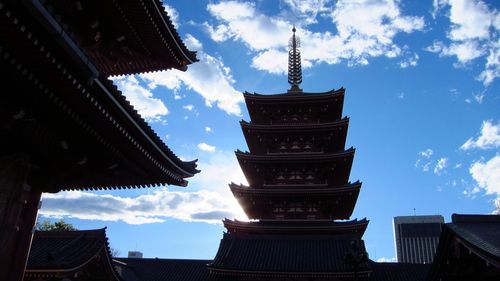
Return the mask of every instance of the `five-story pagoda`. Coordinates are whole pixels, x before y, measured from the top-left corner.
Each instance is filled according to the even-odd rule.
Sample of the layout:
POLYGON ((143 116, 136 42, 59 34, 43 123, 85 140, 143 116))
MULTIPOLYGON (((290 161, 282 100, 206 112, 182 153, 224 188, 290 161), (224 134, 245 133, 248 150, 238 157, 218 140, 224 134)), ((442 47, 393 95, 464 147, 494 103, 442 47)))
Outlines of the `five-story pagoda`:
POLYGON ((305 93, 299 86, 302 81, 299 44, 294 27, 289 50, 289 82, 291 86, 287 93, 274 95, 244 94, 251 122, 241 121, 241 126, 250 152, 237 151, 236 156, 249 184, 248 186, 231 183, 230 188, 251 221, 247 222, 225 219, 223 225, 227 228, 214 261, 209 266, 210 273, 220 276, 232 276, 235 280, 261 279, 265 280, 294 278, 294 280, 347 279, 370 276, 372 270, 367 258, 362 237, 368 223, 366 219, 350 220, 361 186, 359 181, 351 183, 349 177, 355 150, 351 148, 344 149, 349 119, 342 116, 344 88, 322 93, 305 93))

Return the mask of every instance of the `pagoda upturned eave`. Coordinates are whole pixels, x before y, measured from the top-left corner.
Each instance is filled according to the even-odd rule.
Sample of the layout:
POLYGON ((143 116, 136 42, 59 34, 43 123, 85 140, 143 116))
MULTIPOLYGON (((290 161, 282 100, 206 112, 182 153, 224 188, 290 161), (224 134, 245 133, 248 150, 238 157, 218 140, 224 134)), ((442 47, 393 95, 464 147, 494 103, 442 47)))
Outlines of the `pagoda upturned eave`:
POLYGON ((301 162, 329 162, 333 160, 337 160, 342 159, 346 161, 353 158, 356 150, 352 147, 344 151, 336 153, 326 153, 322 154, 310 153, 284 153, 262 154, 252 154, 248 152, 244 152, 240 150, 235 151, 236 156, 239 161, 258 162, 284 162, 288 163, 301 162))
POLYGON ((345 117, 340 120, 335 121, 331 122, 321 123, 294 123, 290 124, 286 123, 276 124, 257 124, 241 120, 240 124, 243 130, 253 131, 258 132, 278 132, 282 131, 286 132, 293 131, 298 131, 308 133, 316 131, 328 131, 337 128, 337 129, 347 127, 349 123, 349 117, 345 117))
POLYGON ((330 189, 324 193, 310 192, 303 190, 291 194, 283 193, 260 193, 263 189, 254 189, 255 193, 243 193, 232 190, 234 195, 249 218, 254 219, 273 219, 278 215, 285 219, 305 219, 309 216, 313 216, 316 219, 349 219, 351 216, 356 204, 360 189, 354 188, 330 189), (289 207, 295 209, 298 203, 303 211, 298 212, 296 211, 290 212, 286 211, 289 207), (315 206, 316 210, 304 211, 309 208, 304 202, 308 202, 315 206), (278 205, 282 210, 278 213, 274 212, 278 205))
POLYGON ((269 124, 265 125, 250 123, 244 121, 240 121, 242 130, 249 149, 252 154, 279 153, 290 152, 288 153, 305 152, 315 153, 320 152, 330 153, 344 150, 348 128, 349 118, 346 117, 341 120, 327 123, 299 124, 269 124))
POLYGON ((251 196, 288 197, 302 197, 317 196, 347 192, 357 192, 361 189, 362 183, 358 181, 357 182, 339 186, 317 185, 297 185, 292 188, 285 184, 281 185, 274 185, 271 187, 264 185, 258 188, 254 188, 244 185, 239 185, 232 183, 229 185, 232 192, 237 198, 243 195, 251 196))
POLYGON ((331 99, 333 97, 343 97, 345 93, 345 88, 341 88, 336 90, 334 89, 324 92, 307 92, 291 93, 269 94, 263 94, 246 92, 242 93, 247 101, 263 101, 275 103, 284 102, 296 101, 297 102, 304 102, 305 100, 312 101, 312 100, 316 101, 320 100, 322 101, 331 99))
POLYGON ((330 122, 340 120, 342 116, 343 103, 344 99, 344 89, 322 93, 311 93, 289 94, 265 95, 244 93, 245 101, 248 111, 252 123, 259 124, 296 123, 315 123, 330 122))
POLYGON ((294 235, 299 234, 322 235, 351 235, 360 239, 364 234, 369 222, 366 218, 359 220, 356 219, 348 221, 314 220, 268 220, 252 221, 248 222, 244 221, 225 219, 223 221, 224 226, 230 234, 267 234, 294 235))

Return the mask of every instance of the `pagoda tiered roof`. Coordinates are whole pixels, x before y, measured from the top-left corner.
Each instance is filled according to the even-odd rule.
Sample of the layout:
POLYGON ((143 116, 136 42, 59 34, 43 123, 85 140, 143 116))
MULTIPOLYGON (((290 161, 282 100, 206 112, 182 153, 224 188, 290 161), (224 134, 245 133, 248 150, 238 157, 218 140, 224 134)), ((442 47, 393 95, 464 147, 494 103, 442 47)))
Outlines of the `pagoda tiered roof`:
POLYGON ((306 186, 291 188, 284 184, 278 188, 251 188, 247 186, 237 185, 230 185, 232 193, 238 200, 241 206, 249 218, 258 219, 267 219, 272 218, 278 215, 282 215, 284 219, 312 216, 317 219, 349 219, 352 214, 362 183, 358 183, 341 186, 334 186, 316 187, 306 186), (280 211, 275 211, 278 207, 280 211), (287 211, 290 209, 294 211, 287 211))
POLYGON ((107 237, 106 238, 105 229, 98 229, 94 230, 64 231, 35 231, 26 269, 25 278, 27 280, 39 278, 59 278, 72 277, 79 274, 93 280, 113 280, 117 281, 121 280, 114 267, 107 237))
POLYGON ((268 184, 319 184, 342 185, 348 182, 350 172, 355 151, 355 149, 351 148, 340 153, 298 153, 276 154, 269 154, 257 155, 240 151, 236 151, 236 156, 249 184, 254 188, 268 184))
POLYGON ((328 91, 323 93, 290 93, 270 95, 254 94, 245 92, 244 97, 252 123, 259 124, 297 123, 310 123, 329 122, 336 121, 341 119, 345 89, 341 89, 328 91))
POLYGON ((318 123, 292 124, 288 123, 282 124, 257 124, 241 121, 240 124, 250 151, 255 154, 293 152, 299 152, 303 151, 310 152, 323 152, 330 153, 344 150, 349 121, 348 117, 337 121, 325 123, 318 123))
POLYGON ((223 220, 224 226, 228 231, 228 233, 241 234, 257 234, 280 235, 333 235, 353 237, 361 239, 366 229, 369 222, 367 219, 344 221, 333 221, 329 219, 321 220, 276 220, 244 221, 226 219, 223 220))
MULTIPOLYGON (((353 267, 344 261, 344 257, 350 250, 350 244, 355 238, 343 236, 339 237, 312 235, 256 235, 252 234, 242 235, 233 233, 224 235, 214 261, 208 267, 211 272, 220 275, 232 275, 252 277, 302 277, 306 278, 345 277, 354 277, 353 267)), ((368 277, 372 270, 368 262, 359 265, 357 272, 357 277, 368 277)), ((360 249, 364 250, 364 243, 358 239, 360 249)))

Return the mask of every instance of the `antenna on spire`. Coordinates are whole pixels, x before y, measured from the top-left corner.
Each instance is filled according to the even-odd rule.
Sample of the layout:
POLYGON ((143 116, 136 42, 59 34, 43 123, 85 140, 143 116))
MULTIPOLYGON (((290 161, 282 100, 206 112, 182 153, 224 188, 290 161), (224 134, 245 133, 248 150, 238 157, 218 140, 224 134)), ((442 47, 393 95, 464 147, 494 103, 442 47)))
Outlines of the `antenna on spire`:
POLYGON ((300 48, 300 38, 295 35, 296 29, 294 24, 292 30, 293 34, 289 41, 289 45, 288 74, 288 81, 291 87, 287 92, 303 92, 299 85, 302 81, 301 61, 300 50, 297 48, 300 48))

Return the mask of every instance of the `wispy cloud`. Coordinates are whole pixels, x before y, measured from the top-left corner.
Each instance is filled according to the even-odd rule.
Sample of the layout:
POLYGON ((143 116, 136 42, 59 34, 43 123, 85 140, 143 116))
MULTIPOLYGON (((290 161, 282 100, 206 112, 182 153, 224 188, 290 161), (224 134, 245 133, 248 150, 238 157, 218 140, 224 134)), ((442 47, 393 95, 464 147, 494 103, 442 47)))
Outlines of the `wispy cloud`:
POLYGON ((483 160, 483 159, 473 162, 469 170, 470 174, 478 186, 472 190, 478 192, 479 188, 483 190, 488 194, 496 195, 496 198, 494 202, 495 210, 496 213, 500 213, 500 155, 497 155, 487 161, 483 160))
POLYGON ((391 258, 381 257, 382 258, 378 258, 377 261, 378 262, 396 262, 396 258, 392 257, 391 258))
POLYGON ((481 126, 481 130, 480 135, 476 139, 470 138, 459 148, 463 150, 478 149, 485 149, 500 148, 500 121, 496 124, 491 120, 484 120, 481 126))
MULTIPOLYGON (((302 39, 302 51, 303 67, 306 68, 318 63, 336 64, 344 60, 350 65, 367 64, 370 58, 384 56, 391 58, 410 54, 409 58, 403 60, 400 64, 404 67, 415 65, 419 55, 404 51, 392 40, 399 33, 410 33, 424 28, 424 21, 422 17, 402 15, 398 1, 334 1, 289 1, 285 2, 291 7, 295 17, 304 19, 297 33, 302 39), (334 35, 329 32, 320 33, 308 30, 307 25, 314 22, 314 17, 320 14, 324 17, 330 18, 338 33, 334 35)), ((240 41, 247 45, 254 55, 252 66, 257 69, 277 74, 287 72, 286 59, 276 59, 287 55, 287 44, 290 33, 291 22, 288 14, 269 16, 258 10, 253 3, 248 2, 227 1, 214 4, 208 4, 207 9, 216 20, 215 24, 204 22, 205 28, 213 40, 219 42, 230 40, 240 41)))
POLYGON ((205 128, 205 132, 209 133, 213 132, 213 129, 210 127, 206 126, 205 128))
MULTIPOLYGON (((197 57, 200 61, 189 66, 187 72, 173 71, 168 71, 149 73, 138 75, 147 82, 150 88, 162 86, 175 91, 179 91, 181 85, 196 92, 204 98, 206 106, 211 107, 215 105, 228 114, 240 116, 242 111, 240 106, 243 102, 243 95, 233 87, 234 81, 229 67, 225 66, 221 58, 214 57, 198 49, 197 57)), ((191 35, 187 34, 185 41, 186 45, 201 48, 201 43, 191 35)))
POLYGON ((194 109, 194 105, 190 104, 183 106, 183 108, 189 111, 192 111, 194 109))
POLYGON ((106 194, 103 195, 79 191, 67 191, 54 194, 44 194, 40 214, 47 217, 68 217, 89 220, 114 221, 121 221, 131 224, 160 223, 170 218, 186 221, 197 221, 211 223, 218 223, 225 217, 233 217, 238 214, 234 211, 233 203, 218 193, 211 191, 180 192, 163 189, 149 194, 132 197, 118 196, 106 194))
POLYGON ((158 120, 169 113, 168 109, 161 99, 155 98, 150 90, 143 87, 137 78, 133 76, 120 76, 118 77, 114 77, 112 78, 118 87, 122 92, 126 98, 133 106, 139 113, 142 117, 149 121, 158 120))
POLYGON ((446 158, 440 158, 437 162, 434 168, 434 174, 441 175, 444 171, 444 170, 447 166, 448 159, 446 158))
POLYGON ((426 172, 430 170, 431 165, 431 161, 429 161, 430 157, 434 154, 434 151, 431 149, 429 148, 425 150, 418 153, 417 155, 417 159, 414 165, 417 168, 421 167, 423 171, 426 172))
POLYGON ((450 22, 450 26, 447 36, 450 43, 446 44, 440 41, 436 41, 425 50, 436 53, 442 56, 455 56, 458 62, 458 66, 464 65, 477 58, 484 57, 486 61, 483 71, 478 75, 477 79, 483 82, 484 85, 488 85, 500 76, 500 46, 499 42, 500 22, 498 19, 500 14, 495 8, 489 8, 486 2, 475 0, 435 0, 433 16, 436 17, 440 11, 449 8, 449 12, 445 13, 450 22))
POLYGON ((216 151, 216 147, 205 143, 199 143, 197 146, 199 149, 205 151, 210 152, 214 152, 216 151))
POLYGON ((246 184, 246 180, 233 153, 225 151, 217 151, 210 154, 209 158, 199 162, 198 168, 202 171, 190 180, 189 188, 196 191, 175 191, 165 188, 155 190, 149 194, 132 197, 76 191, 62 192, 55 194, 44 194, 42 208, 39 213, 48 217, 70 217, 88 220, 122 221, 131 224, 157 223, 170 219, 175 219, 189 222, 194 221, 210 223, 220 223, 223 218, 234 218, 245 220, 246 216, 230 191, 228 183, 233 182, 246 184))

